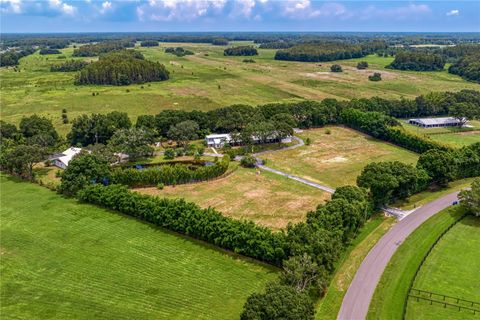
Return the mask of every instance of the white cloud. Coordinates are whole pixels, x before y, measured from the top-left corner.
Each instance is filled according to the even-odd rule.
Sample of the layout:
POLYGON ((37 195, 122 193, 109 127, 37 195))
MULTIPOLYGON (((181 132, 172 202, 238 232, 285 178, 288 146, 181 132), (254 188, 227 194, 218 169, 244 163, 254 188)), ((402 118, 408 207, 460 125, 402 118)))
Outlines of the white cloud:
POLYGON ((101 14, 105 14, 106 12, 112 8, 112 3, 109 1, 104 1, 101 6, 100 12, 101 14))
POLYGON ((232 12, 231 11, 231 16, 241 16, 249 18, 252 14, 252 12, 256 4, 255 0, 238 0, 234 1, 235 5, 232 12))
POLYGON ((22 12, 22 1, 20 0, 0 0, 1 10, 1 12, 9 13, 13 13, 18 14, 22 12))
POLYGON ((452 10, 446 13, 447 16, 458 16, 460 13, 460 11, 456 9, 452 10))
POLYGON ((298 1, 287 1, 284 6, 282 14, 285 16, 295 19, 305 19, 326 16, 348 17, 352 15, 343 4, 335 3, 326 3, 318 7, 312 6, 311 0, 302 0, 298 1))
POLYGON ((431 12, 429 5, 421 4, 418 5, 414 4, 410 4, 406 6, 384 9, 380 9, 374 6, 370 6, 363 10, 360 14, 360 18, 365 20, 373 18, 381 18, 399 20, 403 20, 409 18, 416 18, 422 16, 431 12))
POLYGON ((61 12, 67 15, 74 15, 76 12, 76 7, 73 6, 63 2, 60 0, 49 0, 49 6, 53 9, 61 12))
POLYGON ((147 5, 141 5, 137 7, 137 16, 140 20, 144 20, 148 12, 148 18, 155 21, 178 21, 182 20, 187 21, 191 21, 200 17, 204 17, 211 13, 220 13, 225 6, 227 0, 161 0, 149 0, 147 5))

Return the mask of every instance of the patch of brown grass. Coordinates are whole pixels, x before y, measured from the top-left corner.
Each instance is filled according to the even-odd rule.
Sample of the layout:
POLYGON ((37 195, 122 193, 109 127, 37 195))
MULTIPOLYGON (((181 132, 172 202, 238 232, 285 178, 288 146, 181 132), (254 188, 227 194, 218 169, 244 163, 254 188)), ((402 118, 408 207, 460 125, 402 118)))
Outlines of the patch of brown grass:
POLYGON ((193 184, 173 186, 168 186, 161 190, 154 188, 139 188, 134 190, 142 193, 170 198, 183 198, 196 203, 204 208, 213 207, 228 216, 238 219, 247 219, 274 229, 281 229, 286 227, 289 222, 296 223, 304 220, 308 211, 315 209, 317 205, 322 203, 330 197, 328 193, 267 172, 257 175, 254 170, 240 168, 228 176, 218 180, 193 184))

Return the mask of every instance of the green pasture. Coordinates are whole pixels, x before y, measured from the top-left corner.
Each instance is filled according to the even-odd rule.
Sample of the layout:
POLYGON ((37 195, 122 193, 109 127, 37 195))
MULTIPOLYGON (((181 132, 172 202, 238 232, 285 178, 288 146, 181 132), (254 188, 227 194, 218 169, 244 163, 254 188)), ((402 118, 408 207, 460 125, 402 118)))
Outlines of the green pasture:
POLYGON ((1 252, 0 313, 3 319, 233 319, 238 318, 245 300, 252 292, 263 290, 267 281, 276 277, 276 270, 266 266, 217 249, 195 240, 177 235, 120 214, 68 199, 39 186, 1 176, 1 205, 0 222, 1 252))
MULTIPOLYGON (((37 53, 21 59, 17 73, 12 67, 0 69, 1 109, 0 116, 3 120, 18 123, 22 116, 37 113, 51 118, 58 130, 63 134, 69 132, 70 124, 62 124, 61 111, 65 107, 70 120, 84 113, 119 111, 127 112, 134 120, 139 114, 155 114, 165 109, 208 110, 233 104, 258 104, 299 99, 319 99, 328 98, 346 99, 362 97, 381 96, 387 98, 412 97, 432 91, 478 89, 478 85, 466 82, 459 77, 444 72, 408 72, 383 69, 391 62, 391 58, 369 56, 364 58, 324 63, 314 63, 279 61, 273 59, 276 50, 260 49, 259 56, 253 57, 256 63, 243 63, 244 57, 223 57, 223 47, 206 44, 182 43, 162 43, 160 47, 138 48, 148 59, 165 64, 172 78, 167 81, 121 87, 109 86, 77 86, 73 84, 76 73, 50 72, 50 65, 62 62, 61 55, 70 60, 73 48, 62 49, 62 54, 41 56, 37 53), (180 46, 193 51, 196 55, 181 57, 164 53, 164 48, 171 46, 180 46), (340 63, 345 71, 336 75, 328 71, 332 63, 340 63), (378 71, 382 72, 383 80, 379 82, 368 81, 368 75, 378 71), (369 61, 370 67, 366 70, 357 70, 355 66, 359 60, 369 61)), ((74 58, 94 61, 97 58, 74 58)))
MULTIPOLYGON (((480 258, 478 251, 480 247, 480 218, 469 216, 461 221, 448 231, 436 245, 421 268, 414 284, 414 288, 472 301, 480 302, 480 273, 478 269, 480 258)), ((446 319, 457 320, 478 319, 472 312, 458 309, 437 304, 431 304, 426 301, 420 301, 410 298, 407 305, 406 319, 419 320, 441 320, 446 319)), ((461 305, 470 306, 467 302, 461 305)), ((449 298, 447 302, 455 302, 449 298)), ((443 298, 434 297, 439 301, 443 298)))

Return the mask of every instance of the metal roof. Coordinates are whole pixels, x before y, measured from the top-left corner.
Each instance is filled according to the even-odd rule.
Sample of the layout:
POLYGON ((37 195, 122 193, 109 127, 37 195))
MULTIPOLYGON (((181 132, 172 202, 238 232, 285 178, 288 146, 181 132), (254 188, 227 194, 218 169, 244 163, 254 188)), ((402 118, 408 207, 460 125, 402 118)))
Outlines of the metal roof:
POLYGON ((416 122, 427 126, 434 125, 458 124, 459 124, 460 120, 456 118, 450 117, 442 117, 440 118, 428 118, 410 119, 409 122, 416 122))

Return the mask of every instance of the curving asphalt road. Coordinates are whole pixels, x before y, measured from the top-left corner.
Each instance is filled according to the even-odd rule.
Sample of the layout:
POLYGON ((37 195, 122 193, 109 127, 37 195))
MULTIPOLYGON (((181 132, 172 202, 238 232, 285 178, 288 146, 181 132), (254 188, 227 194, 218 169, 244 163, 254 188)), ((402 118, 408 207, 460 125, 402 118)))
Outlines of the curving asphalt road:
POLYGON ((342 320, 361 320, 366 319, 370 303, 377 285, 382 275, 385 268, 400 244, 418 227, 425 221, 432 216, 449 206, 458 199, 458 192, 454 192, 427 204, 416 210, 400 221, 380 239, 376 245, 371 250, 363 261, 347 291, 342 303, 337 319, 342 320))

